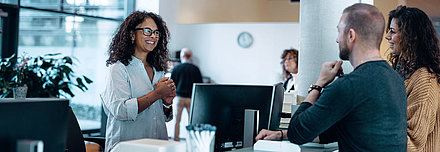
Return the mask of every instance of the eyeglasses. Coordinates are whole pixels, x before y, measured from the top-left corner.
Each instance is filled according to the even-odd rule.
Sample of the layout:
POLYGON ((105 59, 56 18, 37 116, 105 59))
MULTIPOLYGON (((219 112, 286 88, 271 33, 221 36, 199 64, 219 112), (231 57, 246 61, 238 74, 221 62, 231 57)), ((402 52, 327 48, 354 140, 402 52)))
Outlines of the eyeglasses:
POLYGON ((160 36, 160 32, 157 30, 152 30, 151 28, 147 27, 143 28, 135 28, 135 30, 142 30, 143 35, 147 36, 151 36, 154 32, 154 37, 157 38, 161 37, 160 36))
POLYGON ((286 60, 290 62, 291 61, 295 59, 296 58, 290 57, 286 57, 288 58, 283 58, 282 61, 283 62, 287 61, 286 60))

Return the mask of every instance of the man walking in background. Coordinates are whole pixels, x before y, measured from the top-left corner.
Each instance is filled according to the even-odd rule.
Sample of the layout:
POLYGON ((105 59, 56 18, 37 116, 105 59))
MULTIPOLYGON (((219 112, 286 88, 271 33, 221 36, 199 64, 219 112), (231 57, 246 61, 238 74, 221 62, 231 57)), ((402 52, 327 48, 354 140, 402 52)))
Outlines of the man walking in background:
POLYGON ((200 71, 198 67, 191 63, 192 51, 187 48, 182 48, 180 56, 181 60, 181 64, 174 67, 172 71, 171 78, 175 82, 176 86, 176 90, 178 103, 177 115, 176 119, 174 139, 175 141, 179 141, 180 123, 183 109, 186 108, 189 116, 189 112, 191 103, 192 87, 194 83, 202 83, 202 76, 200 71))

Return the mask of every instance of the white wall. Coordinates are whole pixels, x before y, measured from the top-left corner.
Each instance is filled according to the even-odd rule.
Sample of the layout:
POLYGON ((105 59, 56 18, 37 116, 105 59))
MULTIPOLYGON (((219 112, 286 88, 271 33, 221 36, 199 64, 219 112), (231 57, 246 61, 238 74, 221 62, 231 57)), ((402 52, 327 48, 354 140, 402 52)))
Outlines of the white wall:
POLYGON ((159 13, 159 0, 136 0, 135 3, 136 3, 135 6, 135 10, 146 11, 157 13, 159 13))
POLYGON ((160 0, 159 7, 159 13, 166 22, 171 34, 171 39, 168 46, 171 51, 175 51, 185 47, 192 49, 193 51, 195 63, 200 67, 203 76, 207 76, 217 83, 256 83, 260 84, 275 83, 281 80, 281 73, 280 57, 283 50, 289 48, 294 48, 299 49, 299 23, 217 23, 195 24, 178 24, 178 12, 180 0, 160 0), (244 49, 239 47, 237 43, 237 36, 241 31, 246 31, 251 33, 254 39, 254 43, 250 48, 244 49))
POLYGON ((210 23, 208 24, 178 24, 171 34, 173 46, 170 50, 174 51, 183 47, 187 47, 193 50, 193 54, 195 62, 200 68, 203 75, 210 77, 215 83, 253 83, 262 84, 275 83, 281 81, 281 72, 280 57, 284 49, 291 48, 298 48, 299 44, 299 23, 210 23), (237 43, 237 37, 241 31, 246 31, 252 34, 254 41, 251 47, 246 49, 239 47, 237 43))
MULTIPOLYGON (((220 23, 198 24, 177 24, 177 13, 179 0, 160 0, 159 9, 159 13, 166 22, 171 34, 171 39, 168 47, 170 51, 175 51, 185 47, 189 48, 193 50, 195 64, 199 66, 203 75, 209 77, 217 83, 255 83, 260 84, 275 83, 281 80, 281 73, 280 57, 283 50, 289 48, 299 48, 299 23, 220 23), (254 39, 253 45, 247 49, 240 48, 237 43, 237 36, 241 31, 246 31, 251 33, 254 39)), ((182 121, 180 127, 180 137, 184 139, 187 135, 185 127, 188 123, 188 116, 185 110, 182 114, 182 121)), ((168 136, 173 137, 174 133, 174 126, 175 120, 167 123, 168 136)), ((174 108, 178 101, 174 101, 174 108)), ((177 111, 172 112, 177 113, 177 111)))

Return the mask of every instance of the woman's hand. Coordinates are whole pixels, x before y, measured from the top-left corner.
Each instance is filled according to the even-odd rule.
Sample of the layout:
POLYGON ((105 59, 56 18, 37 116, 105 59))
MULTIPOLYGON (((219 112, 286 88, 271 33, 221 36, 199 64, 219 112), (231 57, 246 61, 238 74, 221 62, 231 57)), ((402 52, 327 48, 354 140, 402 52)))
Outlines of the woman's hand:
MULTIPOLYGON (((168 77, 165 77, 163 78, 157 82, 155 92, 160 96, 158 97, 164 99, 166 97, 172 96, 176 94, 175 91, 176 88, 175 87, 173 80, 171 79, 168 80, 168 77)), ((172 101, 171 102, 172 104, 172 101)))
POLYGON ((167 105, 171 105, 173 102, 173 100, 176 95, 176 91, 174 90, 172 95, 162 98, 163 100, 163 104, 167 105))

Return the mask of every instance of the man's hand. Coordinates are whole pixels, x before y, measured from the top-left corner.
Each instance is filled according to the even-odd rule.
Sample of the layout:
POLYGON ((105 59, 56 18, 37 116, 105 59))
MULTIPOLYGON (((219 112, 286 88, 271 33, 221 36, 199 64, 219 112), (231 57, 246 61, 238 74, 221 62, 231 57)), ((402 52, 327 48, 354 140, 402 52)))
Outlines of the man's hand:
POLYGON ((283 138, 281 132, 279 131, 273 131, 264 129, 263 128, 255 138, 256 142, 258 140, 281 140, 283 138))
POLYGON ((341 76, 343 73, 341 66, 343 62, 341 61, 330 61, 322 64, 322 68, 317 82, 316 81, 316 85, 320 85, 318 86, 324 87, 334 80, 335 76, 341 76))

